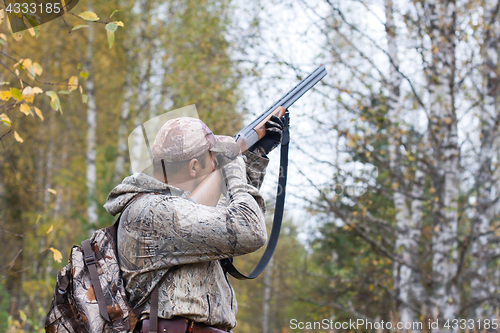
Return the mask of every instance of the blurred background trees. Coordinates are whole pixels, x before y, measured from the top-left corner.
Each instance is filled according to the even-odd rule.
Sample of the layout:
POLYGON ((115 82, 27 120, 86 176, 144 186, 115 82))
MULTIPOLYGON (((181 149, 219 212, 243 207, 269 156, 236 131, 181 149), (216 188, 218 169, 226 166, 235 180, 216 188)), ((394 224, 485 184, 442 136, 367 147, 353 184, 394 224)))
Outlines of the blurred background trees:
MULTIPOLYGON (((0 261, 0 331, 19 332, 43 331, 43 321, 51 299, 56 273, 64 265, 71 246, 88 237, 90 231, 115 222, 102 207, 108 192, 130 172, 127 138, 132 129, 150 118, 185 105, 196 104, 200 117, 218 134, 235 135, 247 117, 262 111, 318 64, 325 63, 329 73, 320 86, 291 108, 292 136, 290 176, 287 201, 288 217, 273 261, 260 278, 250 282, 233 281, 239 303, 237 332, 284 332, 290 329, 290 319, 301 321, 365 319, 397 322, 457 318, 497 318, 500 277, 497 266, 499 176, 498 167, 498 66, 499 2, 414 1, 376 1, 285 0, 265 2, 221 1, 115 1, 81 1, 72 13, 95 12, 100 21, 90 22, 70 14, 40 26, 38 38, 26 31, 22 38, 9 32, 5 21, 0 26, 1 47, 0 92, 2 124, 2 146, 0 176, 0 235, 3 255, 0 261), (106 30, 106 22, 124 22, 116 30, 112 48, 106 30), (28 87, 42 89, 31 101, 28 87)), ((236 259, 236 266, 249 273, 259 258, 259 253, 236 259)), ((271 165, 264 190, 271 206, 276 166, 271 165)))

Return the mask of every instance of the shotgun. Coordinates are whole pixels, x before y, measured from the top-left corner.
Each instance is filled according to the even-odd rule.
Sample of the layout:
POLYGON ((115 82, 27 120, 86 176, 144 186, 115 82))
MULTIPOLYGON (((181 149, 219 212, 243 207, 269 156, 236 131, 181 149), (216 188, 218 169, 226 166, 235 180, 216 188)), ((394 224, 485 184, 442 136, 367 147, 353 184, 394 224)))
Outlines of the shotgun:
POLYGON ((266 129, 265 124, 273 114, 274 116, 281 117, 285 114, 286 110, 306 92, 319 82, 327 73, 324 65, 321 65, 310 74, 268 109, 261 114, 235 136, 235 140, 240 147, 242 153, 252 146, 266 134, 266 129))

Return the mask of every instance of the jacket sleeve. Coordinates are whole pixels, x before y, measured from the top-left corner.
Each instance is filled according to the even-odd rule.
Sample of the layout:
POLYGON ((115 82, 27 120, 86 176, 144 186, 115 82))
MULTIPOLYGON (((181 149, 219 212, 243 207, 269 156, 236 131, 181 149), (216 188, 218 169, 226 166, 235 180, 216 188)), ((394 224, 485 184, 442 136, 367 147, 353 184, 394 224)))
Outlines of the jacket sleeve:
POLYGON ((247 182, 258 189, 260 189, 266 173, 266 169, 269 162, 269 158, 265 155, 259 155, 255 153, 249 151, 245 151, 246 162, 246 166, 247 182))

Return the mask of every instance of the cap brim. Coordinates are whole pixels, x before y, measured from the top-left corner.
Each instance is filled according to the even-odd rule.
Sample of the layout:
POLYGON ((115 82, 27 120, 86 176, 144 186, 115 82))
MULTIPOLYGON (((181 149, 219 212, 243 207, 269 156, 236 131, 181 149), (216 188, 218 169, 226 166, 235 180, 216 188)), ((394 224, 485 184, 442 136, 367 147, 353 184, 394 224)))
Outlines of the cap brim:
POLYGON ((213 152, 219 153, 231 158, 235 157, 240 154, 240 147, 236 143, 232 137, 227 136, 215 135, 215 141, 211 143, 211 147, 208 149, 213 152))

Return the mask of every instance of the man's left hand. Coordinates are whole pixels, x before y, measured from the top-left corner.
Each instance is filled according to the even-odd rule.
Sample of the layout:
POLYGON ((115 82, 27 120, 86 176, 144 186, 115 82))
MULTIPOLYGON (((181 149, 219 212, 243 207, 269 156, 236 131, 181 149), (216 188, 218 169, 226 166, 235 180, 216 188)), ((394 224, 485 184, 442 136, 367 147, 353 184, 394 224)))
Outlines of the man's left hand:
POLYGON ((282 133, 284 124, 282 119, 277 117, 273 115, 265 124, 266 128, 266 135, 261 139, 254 144, 249 150, 254 153, 261 155, 266 155, 280 144, 282 139, 282 133))

